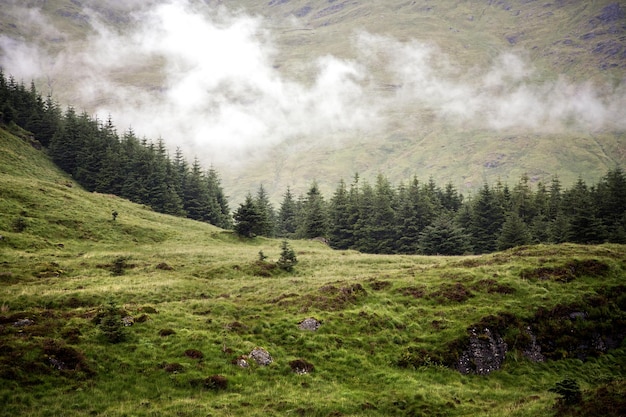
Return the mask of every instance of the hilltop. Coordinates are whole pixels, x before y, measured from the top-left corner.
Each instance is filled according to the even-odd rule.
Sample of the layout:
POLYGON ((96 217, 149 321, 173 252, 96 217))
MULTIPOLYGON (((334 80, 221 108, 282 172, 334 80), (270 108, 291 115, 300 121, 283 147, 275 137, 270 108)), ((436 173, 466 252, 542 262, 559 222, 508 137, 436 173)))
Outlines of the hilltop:
POLYGON ((490 255, 447 257, 365 255, 354 251, 334 251, 317 241, 289 241, 299 261, 290 273, 276 267, 281 242, 265 238, 243 239, 208 224, 157 213, 114 196, 87 192, 56 167, 25 131, 14 126, 0 129, 0 345, 1 415, 135 415, 139 416, 274 415, 475 415, 550 416, 578 412, 588 416, 600 409, 605 416, 618 416, 624 412, 626 358, 623 345, 626 311, 623 281, 626 251, 623 245, 554 245, 524 246, 490 255), (568 404, 578 391, 582 396, 579 405, 568 404))
POLYGON ((131 125, 142 135, 163 136, 172 150, 178 145, 224 174, 224 184, 236 202, 262 182, 276 203, 288 185, 297 193, 304 192, 314 179, 327 195, 341 179, 350 179, 355 172, 372 181, 382 171, 395 183, 414 177, 452 183, 461 191, 474 191, 485 182, 514 181, 525 173, 534 181, 546 182, 556 173, 566 185, 580 178, 594 183, 607 170, 624 165, 624 66, 626 18, 623 5, 614 1, 583 2, 493 1, 447 2, 413 1, 360 2, 352 1, 214 1, 160 10, 155 4, 144 10, 136 3, 54 0, 28 10, 11 6, 0 24, 4 39, 1 66, 20 62, 21 78, 36 76, 41 92, 51 88, 61 101, 105 116, 109 112, 122 130, 131 125), (173 30, 181 22, 190 31, 173 30), (143 44, 151 38, 161 45, 143 44), (176 49, 166 46, 178 41, 176 49))

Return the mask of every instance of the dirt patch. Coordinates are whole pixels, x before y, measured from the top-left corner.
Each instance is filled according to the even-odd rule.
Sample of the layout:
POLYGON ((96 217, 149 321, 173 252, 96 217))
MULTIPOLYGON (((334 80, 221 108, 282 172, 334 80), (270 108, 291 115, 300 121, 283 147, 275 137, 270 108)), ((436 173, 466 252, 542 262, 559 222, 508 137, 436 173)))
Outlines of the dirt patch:
POLYGON ((491 294, 495 293, 500 294, 511 294, 515 293, 516 289, 508 284, 502 284, 493 279, 484 279, 475 283, 472 287, 473 290, 486 292, 491 294))
POLYGON ((162 369, 166 372, 171 373, 182 373, 186 370, 185 369, 183 365, 179 363, 167 363, 162 365, 162 369))
POLYGON ((156 265, 156 269, 160 270, 169 271, 173 270, 173 267, 164 262, 163 262, 156 265))
POLYGON ((300 375, 308 374, 314 371, 314 365, 307 361, 303 359, 295 359, 297 360, 290 361, 289 364, 290 367, 293 372, 300 375))
POLYGON ((159 332, 159 336, 164 337, 165 337, 176 334, 175 330, 167 328, 165 329, 161 329, 159 332))
POLYGON ((79 371, 91 376, 94 373, 88 364, 85 355, 80 351, 74 348, 65 345, 64 341, 50 340, 45 340, 43 348, 43 354, 48 363, 56 369, 60 371, 79 371))
POLYGON ((399 288, 398 290, 402 295, 418 299, 418 298, 422 298, 425 296, 426 292, 426 287, 424 286, 411 286, 407 287, 399 288))
POLYGON ((221 375, 213 375, 207 378, 199 380, 194 380, 190 381, 192 386, 200 386, 204 388, 210 390, 224 390, 228 388, 228 380, 225 376, 221 375))
POLYGON ((302 311, 305 312, 311 307, 322 310, 333 311, 343 310, 348 305, 353 305, 357 303, 362 299, 367 296, 367 292, 360 283, 355 283, 350 285, 339 287, 332 285, 325 285, 319 288, 318 294, 312 294, 302 297, 303 305, 302 311))
POLYGON ((465 287, 462 283, 458 282, 453 284, 442 284, 438 290, 433 292, 429 294, 429 297, 434 299, 441 303, 450 302, 454 302, 459 303, 467 301, 470 298, 474 296, 469 289, 465 287))
POLYGON ((375 291, 380 291, 388 288, 391 287, 392 283, 388 281, 372 280, 369 284, 370 288, 375 291))
POLYGON ((534 269, 528 269, 521 272, 520 278, 530 280, 552 280, 566 283, 578 278, 585 276, 594 277, 602 277, 607 275, 610 271, 610 267, 604 262, 592 259, 586 260, 574 260, 560 266, 548 267, 542 267, 534 269))
POLYGON ((196 349, 188 349, 184 352, 184 356, 194 359, 202 359, 204 356, 204 354, 200 351, 196 349))

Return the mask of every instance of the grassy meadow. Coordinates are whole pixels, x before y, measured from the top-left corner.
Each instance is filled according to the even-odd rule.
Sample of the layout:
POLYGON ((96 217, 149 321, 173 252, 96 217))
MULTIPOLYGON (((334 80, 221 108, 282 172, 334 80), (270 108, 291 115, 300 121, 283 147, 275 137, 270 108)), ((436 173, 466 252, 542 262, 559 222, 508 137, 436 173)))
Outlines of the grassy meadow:
MULTIPOLYGON (((601 306, 609 321, 623 320, 626 248, 618 245, 584 246, 571 245, 524 247, 485 256, 443 257, 366 255, 351 251, 334 251, 317 241, 290 241, 299 261, 291 273, 275 267, 282 242, 263 238, 243 239, 207 224, 164 215, 110 195, 87 193, 52 165, 43 152, 4 130, 0 130, 0 405, 0 416, 394 416, 554 416, 559 395, 549 391, 559 380, 576 379, 586 401, 625 394, 626 364, 624 345, 584 361, 563 354, 564 359, 533 363, 510 344, 503 368, 488 375, 463 374, 434 360, 403 361, 412 351, 442 352, 466 336, 468 327, 504 312, 524 320, 545 309, 584 302, 585 297, 603 294, 612 301, 601 306), (539 271, 560 270, 577 262, 603 266, 596 273, 575 271, 565 279, 557 274, 542 277, 539 271), (121 341, 112 344, 103 326, 107 311, 115 311, 114 324, 124 317, 133 317, 134 325, 113 327, 121 341), (246 369, 235 364, 258 347, 268 350, 274 361, 268 366, 257 365, 250 357, 246 369), (301 330, 297 325, 308 317, 322 322, 317 331, 301 330), (306 364, 307 373, 294 372, 295 361, 306 364)), ((605 402, 604 415, 610 415, 610 402, 605 402)), ((13 133, 27 137, 15 127, 13 133)))

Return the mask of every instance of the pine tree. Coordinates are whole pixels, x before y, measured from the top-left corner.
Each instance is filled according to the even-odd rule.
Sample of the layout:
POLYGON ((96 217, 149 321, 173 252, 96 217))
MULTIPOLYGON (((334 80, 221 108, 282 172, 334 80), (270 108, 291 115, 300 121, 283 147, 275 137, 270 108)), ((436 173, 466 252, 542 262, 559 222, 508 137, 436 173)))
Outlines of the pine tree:
POLYGON ((365 181, 360 188, 358 204, 358 218, 354 228, 355 241, 354 248, 362 252, 369 253, 375 253, 377 245, 371 232, 371 226, 374 221, 374 191, 370 184, 365 181))
POLYGON ((604 227, 608 232, 607 237, 610 242, 619 243, 626 243, 626 224, 624 220, 626 219, 626 177, 620 167, 608 171, 598 184, 592 199, 599 203, 597 215, 602 222, 604 227))
POLYGON ((267 237, 273 237, 275 234, 276 222, 276 218, 273 207, 269 199, 269 197, 263 185, 261 184, 258 189, 255 199, 255 204, 259 212, 260 216, 258 227, 258 234, 267 237))
POLYGON ((597 206, 593 200, 592 193, 580 177, 573 188, 565 193, 564 200, 566 209, 564 211, 568 218, 567 241, 577 243, 591 244, 602 243, 605 239, 606 233, 601 220, 597 215, 597 206))
POLYGON ((284 195, 279 209, 277 221, 277 236, 281 237, 290 238, 295 237, 297 226, 297 207, 289 186, 284 195))
POLYGON ((350 204, 350 196, 345 182, 341 180, 329 204, 329 240, 330 246, 336 249, 349 249, 354 243, 354 225, 352 222, 352 216, 350 204))
POLYGON ((396 217, 396 233, 397 237, 396 251, 400 253, 415 254, 419 249, 419 243, 420 235, 428 225, 432 223, 436 216, 435 211, 435 205, 432 201, 427 187, 421 187, 417 178, 414 178, 408 187, 401 186, 398 192, 398 198, 399 202, 396 217))
POLYGON ((221 185, 221 180, 217 171, 212 166, 206 174, 206 180, 210 203, 211 211, 209 219, 209 222, 224 229, 232 229, 232 220, 230 214, 230 210, 227 198, 221 185))
POLYGON ((309 239, 320 237, 326 238, 328 230, 328 221, 326 204, 316 182, 314 182, 310 187, 302 206, 301 215, 302 222, 300 225, 298 233, 299 237, 309 239))
POLYGON ((515 211, 512 211, 507 214, 497 241, 497 250, 503 250, 531 243, 531 236, 527 225, 515 211))
POLYGON ((183 205, 188 217, 195 220, 202 221, 208 221, 209 205, 209 201, 208 190, 205 183, 202 170, 198 159, 195 158, 190 171, 186 176, 183 191, 183 205))
POLYGON ((388 179, 381 174, 377 176, 376 186, 374 191, 373 214, 369 228, 369 233, 371 238, 375 243, 374 251, 377 253, 384 253, 389 254, 394 252, 396 244, 397 238, 395 225, 396 221, 395 217, 396 213, 397 196, 388 179))
POLYGON ((245 199, 244 203, 241 203, 237 210, 234 213, 234 219, 235 223, 234 228, 235 232, 240 236, 250 238, 259 235, 259 226, 261 219, 261 215, 259 210, 250 194, 248 194, 245 199))
POLYGON ((484 253, 496 251, 497 243, 496 243, 503 221, 503 211, 492 189, 485 183, 473 204, 472 211, 472 216, 469 230, 472 236, 472 244, 476 253, 484 253))
POLYGON ((281 245, 281 252, 280 257, 276 264, 279 268, 283 270, 288 272, 292 272, 294 267, 298 262, 296 254, 294 250, 290 246, 288 242, 284 240, 281 245))
POLYGON ((460 227, 455 222, 452 214, 445 212, 435 219, 432 224, 426 226, 419 236, 419 252, 426 255, 463 255, 472 251, 470 240, 470 236, 460 227))

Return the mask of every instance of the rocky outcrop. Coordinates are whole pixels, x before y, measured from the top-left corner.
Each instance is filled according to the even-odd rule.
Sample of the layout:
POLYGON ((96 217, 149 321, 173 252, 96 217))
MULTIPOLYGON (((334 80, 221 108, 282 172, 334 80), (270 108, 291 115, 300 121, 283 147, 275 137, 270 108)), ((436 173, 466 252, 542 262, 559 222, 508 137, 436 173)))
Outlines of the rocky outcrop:
POLYGON ((487 328, 479 329, 473 328, 469 330, 469 342, 466 350, 462 352, 456 364, 456 369, 463 374, 475 373, 481 375, 486 375, 501 368, 507 352, 507 344, 499 334, 487 328))

